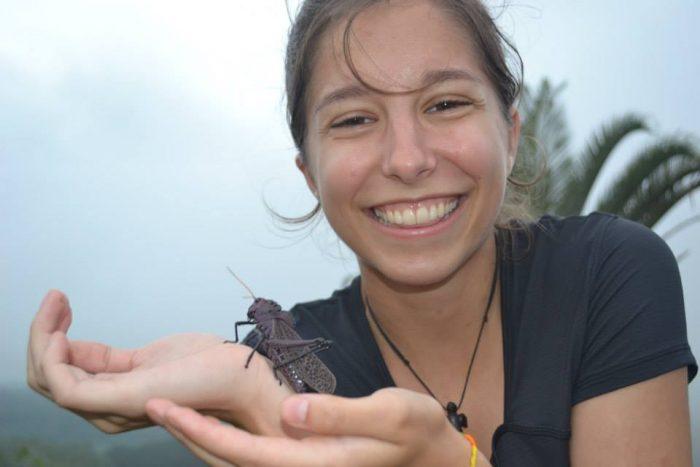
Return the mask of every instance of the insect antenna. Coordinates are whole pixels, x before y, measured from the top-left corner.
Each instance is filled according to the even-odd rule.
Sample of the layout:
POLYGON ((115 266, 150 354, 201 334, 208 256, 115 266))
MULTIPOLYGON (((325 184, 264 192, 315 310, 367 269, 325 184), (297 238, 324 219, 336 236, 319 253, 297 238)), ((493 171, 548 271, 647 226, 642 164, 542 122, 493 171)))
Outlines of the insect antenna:
POLYGON ((248 291, 253 299, 257 298, 249 287, 235 274, 231 268, 227 266, 228 271, 232 274, 237 281, 248 291))

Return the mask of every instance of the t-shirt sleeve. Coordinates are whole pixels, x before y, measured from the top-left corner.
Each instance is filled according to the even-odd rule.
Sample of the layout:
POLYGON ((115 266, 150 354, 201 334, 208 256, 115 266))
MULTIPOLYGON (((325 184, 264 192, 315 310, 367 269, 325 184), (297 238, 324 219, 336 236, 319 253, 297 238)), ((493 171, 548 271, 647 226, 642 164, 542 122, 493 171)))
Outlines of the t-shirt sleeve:
POLYGON ((640 382, 682 367, 688 367, 688 383, 696 376, 697 365, 688 343, 681 280, 676 260, 668 245, 656 234, 645 226, 616 216, 609 221, 595 249, 590 272, 591 290, 580 364, 572 395, 572 405, 592 397, 640 382))

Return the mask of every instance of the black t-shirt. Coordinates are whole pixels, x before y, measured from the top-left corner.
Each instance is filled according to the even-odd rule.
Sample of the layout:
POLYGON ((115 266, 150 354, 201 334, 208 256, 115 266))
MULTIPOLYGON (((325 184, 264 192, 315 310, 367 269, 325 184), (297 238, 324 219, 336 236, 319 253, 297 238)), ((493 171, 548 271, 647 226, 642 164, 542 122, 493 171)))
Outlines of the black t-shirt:
MULTIPOLYGON (((500 466, 569 466, 570 408, 583 400, 687 366, 689 383, 697 372, 697 365, 688 345, 680 276, 674 255, 662 239, 642 225, 606 213, 594 213, 589 215, 564 218, 545 216, 529 227, 530 239, 525 230, 509 234, 499 231, 499 243, 502 249, 500 269, 504 371, 504 423, 497 428, 492 439, 492 464, 500 466)), ((331 348, 318 354, 337 377, 336 394, 349 397, 366 396, 381 388, 395 385, 382 358, 363 310, 359 276, 347 288, 334 292, 330 298, 296 305, 291 309, 297 331, 304 338, 325 337, 335 342, 331 348)))

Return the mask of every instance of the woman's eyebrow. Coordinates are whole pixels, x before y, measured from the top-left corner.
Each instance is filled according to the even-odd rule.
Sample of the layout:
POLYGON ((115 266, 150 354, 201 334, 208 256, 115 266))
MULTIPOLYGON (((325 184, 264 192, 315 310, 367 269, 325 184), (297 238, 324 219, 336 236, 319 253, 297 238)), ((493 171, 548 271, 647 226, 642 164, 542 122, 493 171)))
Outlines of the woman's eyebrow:
POLYGON ((372 92, 369 89, 359 84, 350 84, 352 85, 345 86, 335 90, 325 95, 316 107, 313 113, 315 115, 324 107, 336 102, 350 98, 366 96, 372 92))
MULTIPOLYGON (((428 70, 424 72, 421 81, 421 86, 417 89, 421 90, 434 85, 445 81, 458 80, 462 80, 471 81, 481 85, 481 80, 465 69, 459 68, 444 68, 439 70, 428 70)), ((372 93, 373 91, 359 84, 352 84, 342 87, 330 92, 324 96, 314 110, 314 116, 323 108, 336 102, 355 97, 362 97, 372 93)), ((412 90, 403 92, 402 90, 394 94, 406 94, 416 91, 413 88, 412 90)))
POLYGON ((477 77, 472 73, 465 69, 459 68, 443 68, 445 69, 433 70, 428 70, 422 74, 422 88, 426 88, 438 83, 451 80, 464 80, 473 82, 480 85, 483 81, 477 77))

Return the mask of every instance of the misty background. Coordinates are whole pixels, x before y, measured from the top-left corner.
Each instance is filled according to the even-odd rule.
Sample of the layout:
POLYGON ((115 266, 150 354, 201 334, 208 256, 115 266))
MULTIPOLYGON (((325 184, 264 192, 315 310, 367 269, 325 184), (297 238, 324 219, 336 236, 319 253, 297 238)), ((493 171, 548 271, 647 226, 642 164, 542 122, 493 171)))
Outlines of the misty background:
MULTIPOLYGON (((120 347, 139 347, 164 335, 190 331, 213 332, 231 338, 235 321, 242 319, 250 302, 226 269, 228 265, 260 296, 275 299, 287 309, 297 302, 326 297, 357 269, 352 253, 340 244, 325 222, 308 235, 283 233, 265 210, 264 201, 284 215, 301 215, 315 204, 294 164, 295 149, 285 123, 283 60, 289 19, 284 0, 176 2, 4 0, 0 4, 0 319, 1 387, 20 388, 24 385, 26 344, 30 322, 48 288, 57 288, 68 294, 74 313, 70 338, 100 341, 120 347)), ((499 22, 523 55, 526 82, 536 84, 542 78, 569 83, 562 95, 572 132, 572 148, 580 148, 594 131, 614 116, 633 111, 648 117, 655 135, 700 134, 699 45, 697 38, 700 3, 690 0, 620 2, 531 0, 515 2, 501 13, 499 22)), ((683 282, 689 340, 697 358, 700 354, 700 223, 667 239, 676 256, 689 252, 679 264, 683 282)), ((624 141, 605 167, 597 188, 625 168, 627 160, 650 136, 634 135, 624 141)), ((660 234, 700 211, 691 196, 671 210, 654 229, 660 234)), ((700 385, 689 386, 694 439, 700 440, 700 385)), ((13 432, 0 417, 1 435, 13 432)), ((700 466, 700 445, 695 441, 695 460, 700 466)), ((0 391, 0 414, 8 404, 0 391)))

